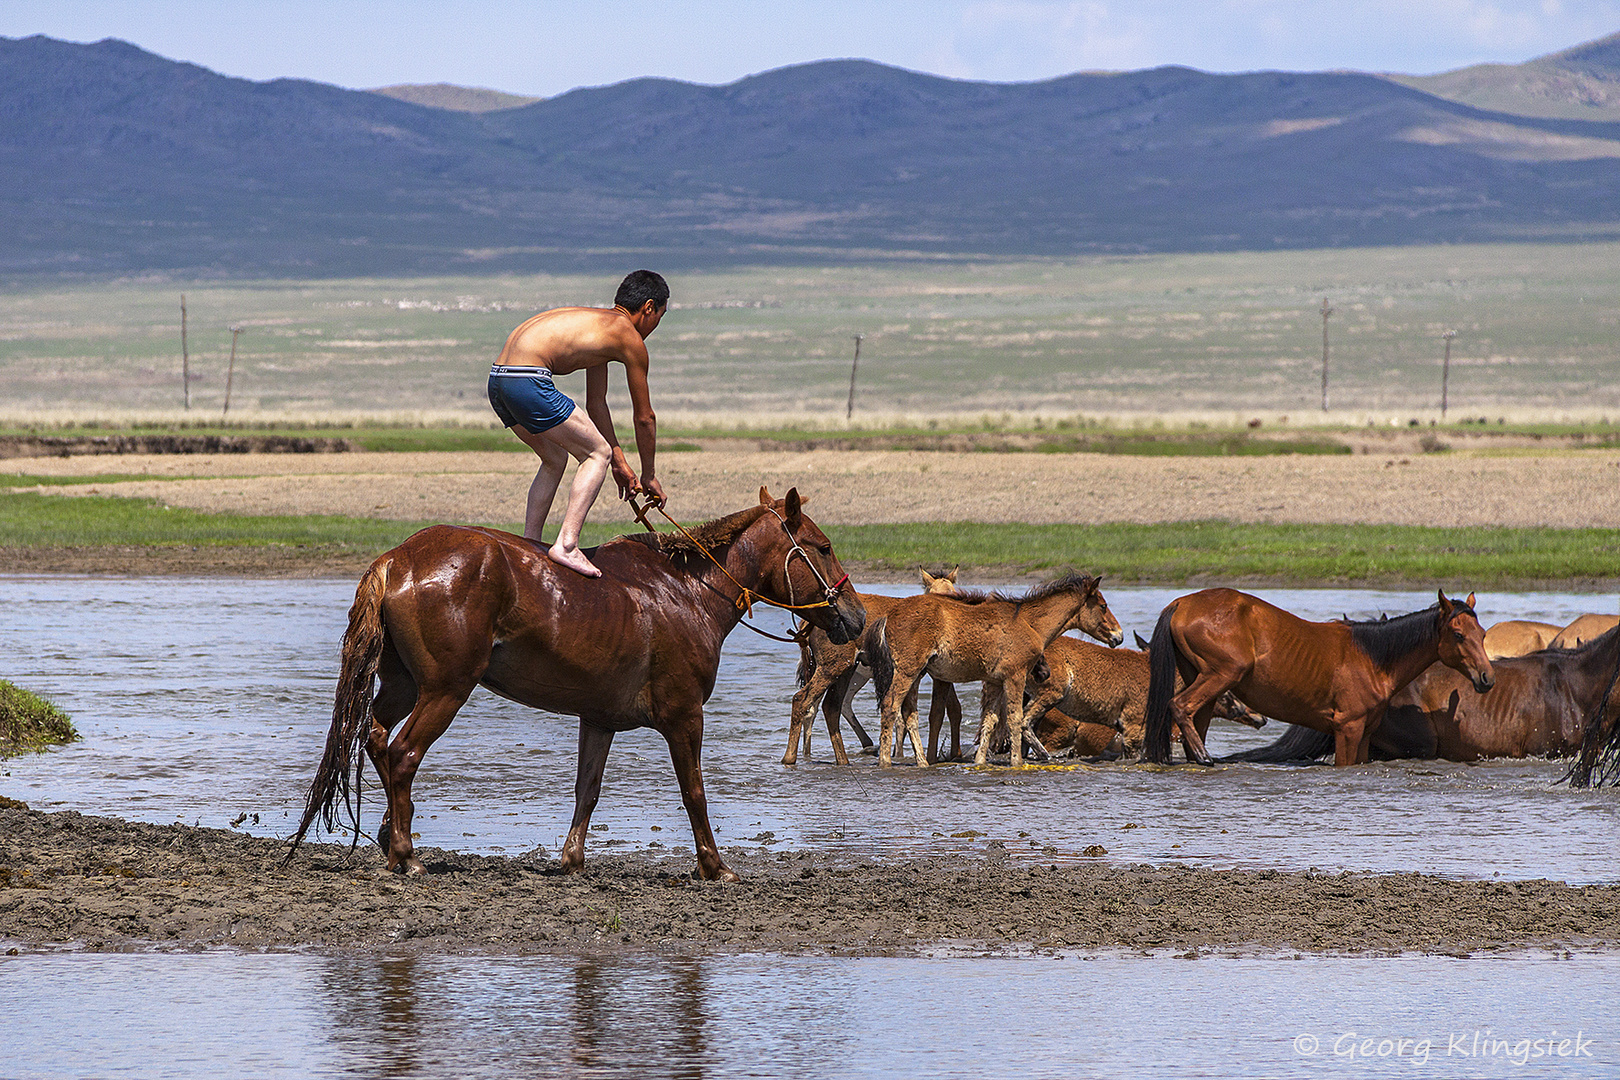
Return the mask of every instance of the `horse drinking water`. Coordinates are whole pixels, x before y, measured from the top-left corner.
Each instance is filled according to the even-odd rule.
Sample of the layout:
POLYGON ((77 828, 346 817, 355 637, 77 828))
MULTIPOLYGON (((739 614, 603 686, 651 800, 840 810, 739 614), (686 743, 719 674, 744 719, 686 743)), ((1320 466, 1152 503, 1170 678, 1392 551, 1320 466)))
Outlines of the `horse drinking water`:
POLYGON ((359 583, 343 645, 340 682, 323 760, 312 783, 293 851, 318 815, 334 831, 341 804, 358 831, 358 792, 364 766, 355 751, 363 744, 381 779, 388 806, 378 838, 386 848, 388 869, 424 873, 413 851, 411 784, 425 751, 445 730, 477 684, 524 705, 580 717, 575 816, 560 858, 565 872, 582 868, 586 835, 613 735, 620 731, 649 726, 665 737, 694 836, 699 872, 707 879, 737 880, 718 854, 706 809, 700 762, 704 704, 714 689, 722 644, 755 599, 793 608, 836 641, 852 640, 864 629, 864 612, 824 533, 803 513, 796 488, 777 502, 761 487, 759 505, 677 535, 652 533, 618 538, 588 553, 604 575, 594 580, 555 566, 532 540, 489 529, 446 526, 426 528, 376 560, 359 583))

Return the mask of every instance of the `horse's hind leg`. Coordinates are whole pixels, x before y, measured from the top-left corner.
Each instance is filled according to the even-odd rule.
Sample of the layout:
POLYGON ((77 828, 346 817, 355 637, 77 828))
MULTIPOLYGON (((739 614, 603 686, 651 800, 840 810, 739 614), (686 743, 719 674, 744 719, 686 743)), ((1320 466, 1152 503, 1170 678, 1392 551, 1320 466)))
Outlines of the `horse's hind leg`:
POLYGON ((365 746, 367 754, 376 769, 383 788, 385 810, 376 838, 379 847, 387 850, 390 844, 391 822, 389 808, 391 804, 393 783, 386 756, 389 733, 394 726, 410 714, 416 703, 418 694, 416 682, 401 660, 391 638, 385 635, 383 648, 378 665, 378 689, 372 703, 372 724, 365 746))
POLYGON ((414 805, 411 799, 411 785, 426 749, 445 731, 473 688, 469 685, 463 690, 442 690, 437 693, 420 692, 415 706, 397 734, 387 747, 385 756, 389 805, 388 869, 413 874, 425 873, 425 868, 415 856, 411 832, 414 805))
POLYGON ((792 705, 792 716, 787 747, 782 760, 783 765, 796 764, 801 733, 804 741, 804 753, 808 759, 810 751, 810 729, 817 705, 823 702, 828 689, 837 679, 827 671, 827 663, 818 663, 803 686, 794 694, 792 705))
POLYGON ((603 772, 614 734, 612 730, 596 726, 581 718, 579 728, 576 788, 576 805, 572 823, 560 856, 561 868, 566 873, 577 872, 583 868, 585 844, 590 817, 599 799, 603 772))

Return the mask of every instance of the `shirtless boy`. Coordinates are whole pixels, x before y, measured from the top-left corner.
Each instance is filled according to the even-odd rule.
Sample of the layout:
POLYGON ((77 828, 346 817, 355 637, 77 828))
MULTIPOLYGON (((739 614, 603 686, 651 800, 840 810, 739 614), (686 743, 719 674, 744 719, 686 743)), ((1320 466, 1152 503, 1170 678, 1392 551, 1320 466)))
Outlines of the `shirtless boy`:
POLYGON ((501 421, 543 461, 529 491, 524 536, 538 542, 569 456, 579 461, 562 524, 548 555, 553 561, 590 577, 601 573, 578 548, 579 533, 610 468, 622 499, 644 491, 656 505, 663 505, 666 496, 654 475, 656 419, 649 399, 647 377, 649 358, 644 339, 657 327, 667 307, 669 289, 662 276, 646 269, 630 273, 619 286, 613 310, 577 307, 552 309, 530 318, 512 332, 490 374, 488 397, 501 421), (617 361, 624 365, 642 471, 639 480, 616 439, 607 403, 608 363, 617 361), (582 369, 586 370, 586 406, 583 414, 553 385, 553 375, 566 375, 582 369))

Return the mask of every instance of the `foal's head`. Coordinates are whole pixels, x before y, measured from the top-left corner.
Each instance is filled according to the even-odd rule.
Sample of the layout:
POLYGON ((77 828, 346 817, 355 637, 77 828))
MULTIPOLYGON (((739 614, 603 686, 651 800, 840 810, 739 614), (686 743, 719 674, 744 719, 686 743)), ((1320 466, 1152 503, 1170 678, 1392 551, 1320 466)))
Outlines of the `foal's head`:
POLYGON ((1494 685, 1494 673, 1484 645, 1484 633, 1473 608, 1475 597, 1471 592, 1466 601, 1458 602, 1447 598, 1442 589, 1438 594, 1438 641, 1440 661, 1468 677, 1477 692, 1484 693, 1494 685))
POLYGON ((1090 637, 1111 647, 1120 645, 1125 640, 1122 628, 1111 611, 1107 601, 1100 589, 1101 577, 1088 579, 1084 603, 1065 629, 1076 629, 1090 637))

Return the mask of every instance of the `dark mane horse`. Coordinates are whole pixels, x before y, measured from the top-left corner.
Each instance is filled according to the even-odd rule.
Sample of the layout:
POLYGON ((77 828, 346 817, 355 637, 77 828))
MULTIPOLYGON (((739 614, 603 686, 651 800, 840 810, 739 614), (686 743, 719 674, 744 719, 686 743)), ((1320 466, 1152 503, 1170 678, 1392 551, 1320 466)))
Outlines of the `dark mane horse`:
POLYGON ((649 726, 665 737, 693 831, 699 869, 705 878, 736 879, 719 857, 707 816, 700 761, 704 703, 713 691, 723 640, 742 617, 748 593, 784 604, 811 605, 801 614, 838 642, 858 635, 866 618, 825 536, 803 512, 796 488, 777 502, 762 488, 760 505, 692 530, 694 540, 672 535, 620 537, 588 553, 604 576, 589 579, 552 563, 539 544, 496 530, 448 526, 426 528, 376 560, 360 581, 343 645, 340 681, 323 759, 312 784, 292 851, 318 817, 334 832, 343 808, 358 834, 358 793, 364 767, 356 751, 363 744, 381 779, 388 806, 379 835, 392 870, 424 872, 413 850, 411 784, 425 751, 445 730, 477 684, 519 703, 580 718, 575 815, 560 858, 565 872, 582 867, 586 833, 614 733, 649 726))
POLYGON ((1493 676, 1472 602, 1452 601, 1441 592, 1436 606, 1396 618, 1363 622, 1308 622, 1258 598, 1230 589, 1210 589, 1174 600, 1163 610, 1150 644, 1150 676, 1144 752, 1149 761, 1168 762, 1172 727, 1179 733, 1190 760, 1212 763, 1196 727, 1208 718, 1220 693, 1228 690, 1256 713, 1328 733, 1334 738, 1336 765, 1367 762, 1370 742, 1393 695, 1435 661, 1464 672, 1478 693, 1489 689, 1493 676), (1188 685, 1180 693, 1173 691, 1178 672, 1188 685))
MULTIPOLYGON (((1619 628, 1573 649, 1552 649, 1492 661, 1496 684, 1483 695, 1472 694, 1461 675, 1442 665, 1433 665, 1394 697, 1370 746, 1373 759, 1432 758, 1467 762, 1490 757, 1566 757, 1578 751, 1588 730, 1608 730, 1620 714, 1620 696, 1614 693, 1615 676, 1620 669, 1620 632, 1619 628)), ((1301 762, 1319 758, 1332 750, 1331 739, 1307 728, 1293 728, 1271 744, 1225 759, 1254 762, 1301 762)))

